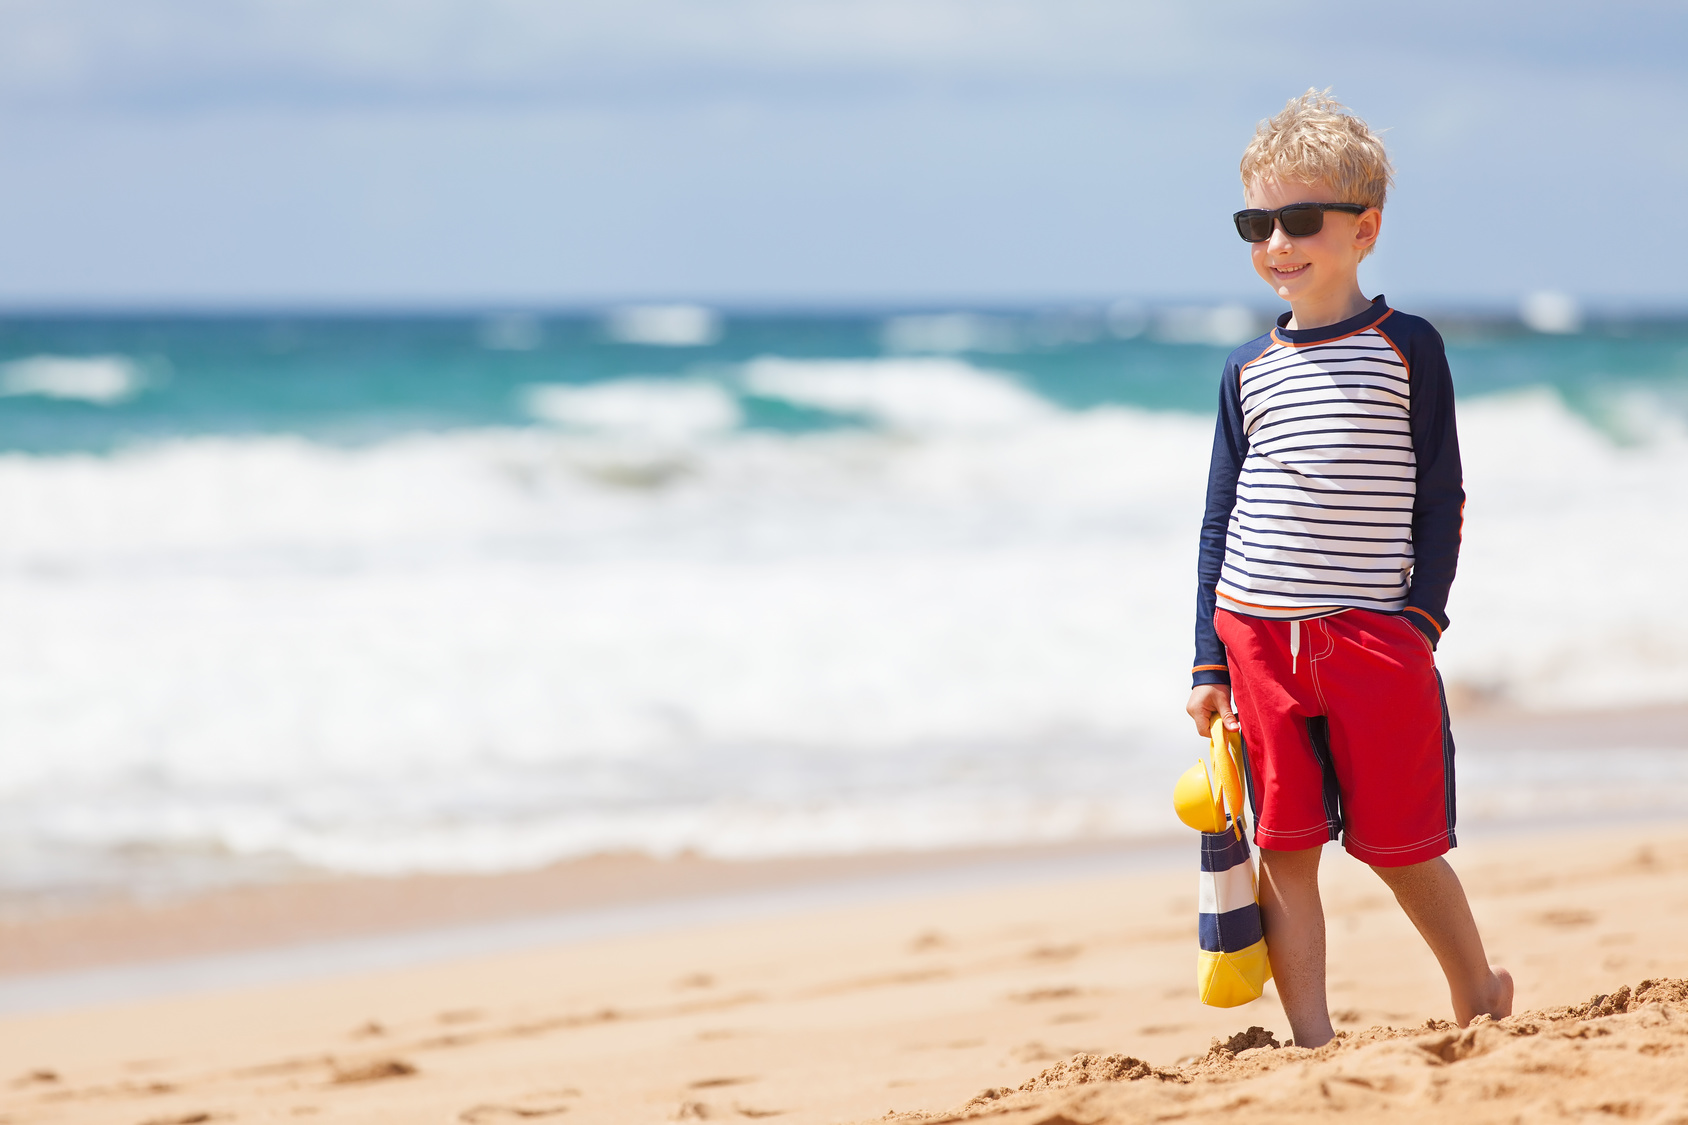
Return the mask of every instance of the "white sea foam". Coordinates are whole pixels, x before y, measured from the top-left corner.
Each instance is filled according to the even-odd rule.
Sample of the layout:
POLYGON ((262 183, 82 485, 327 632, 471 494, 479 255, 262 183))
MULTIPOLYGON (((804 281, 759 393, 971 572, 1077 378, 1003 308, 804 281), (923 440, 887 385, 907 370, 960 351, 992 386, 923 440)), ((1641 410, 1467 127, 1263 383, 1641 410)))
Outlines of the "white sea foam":
POLYGON ((1539 291, 1527 295, 1520 304, 1520 319, 1532 330, 1546 334, 1573 334, 1581 330, 1584 316, 1575 299, 1564 293, 1552 291, 1539 291))
POLYGON ((935 359, 799 361, 763 357, 746 365, 743 384, 753 393, 834 412, 862 415, 893 429, 920 432, 1015 428, 1043 421, 1053 416, 1049 403, 1021 387, 1011 376, 979 369, 958 360, 935 359))
POLYGON ((50 355, 38 355, 0 364, 0 396, 31 396, 84 401, 100 405, 113 405, 131 398, 143 388, 144 380, 139 364, 127 357, 109 355, 81 357, 50 355))
POLYGON ((1007 317, 994 317, 971 313, 924 314, 889 317, 882 327, 881 339, 886 349, 893 352, 921 352, 954 353, 971 351, 1008 352, 1017 350, 1020 345, 1020 333, 1015 322, 1007 317))
POLYGON ((699 380, 623 379, 592 385, 540 385, 525 389, 523 402, 529 414, 537 419, 584 429, 681 441, 736 428, 742 419, 737 399, 716 383, 699 380))
POLYGON ((1213 307, 1192 306, 1167 308, 1157 311, 1151 335, 1166 343, 1215 345, 1228 347, 1243 343, 1265 331, 1270 325, 1270 320, 1246 306, 1231 304, 1213 307))
POLYGON ((1549 708, 1688 701, 1688 608, 1671 588, 1688 552, 1688 446, 1678 421, 1663 413, 1645 445, 1618 446, 1571 413, 1548 391, 1480 400, 1461 407, 1461 435, 1469 495, 1461 569, 1448 610, 1456 620, 1441 657, 1445 675, 1525 706, 1549 708))
POLYGON ((611 311, 605 319, 605 329, 610 338, 620 342, 665 347, 691 347, 708 345, 719 339, 722 329, 720 315, 700 305, 627 305, 611 311))
MULTIPOLYGON (((20 856, 130 856, 161 846, 184 854, 276 857, 347 870, 498 869, 610 848, 751 855, 1163 832, 1169 784, 1197 748, 1184 717, 1195 545, 1212 424, 1207 418, 1115 408, 1065 412, 1003 376, 948 360, 816 362, 763 359, 717 385, 648 380, 536 391, 539 412, 571 427, 418 435, 354 450, 283 438, 183 440, 108 456, 0 456, 0 745, 0 869, 20 856), (733 386, 880 423, 800 435, 725 429, 733 386), (694 419, 648 431, 625 425, 626 411, 694 419)), ((1440 659, 1448 680, 1537 707, 1688 700, 1688 611, 1667 587, 1688 545, 1688 443, 1666 431, 1629 448, 1613 444, 1544 393, 1462 406, 1470 498, 1464 558, 1440 659)))

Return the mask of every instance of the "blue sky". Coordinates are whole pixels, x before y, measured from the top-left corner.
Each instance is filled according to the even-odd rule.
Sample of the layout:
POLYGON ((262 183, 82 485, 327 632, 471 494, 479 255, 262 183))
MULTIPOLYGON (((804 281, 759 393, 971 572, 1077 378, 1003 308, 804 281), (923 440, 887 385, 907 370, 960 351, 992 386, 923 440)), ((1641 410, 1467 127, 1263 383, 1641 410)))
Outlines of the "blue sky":
POLYGON ((674 298, 770 304, 1034 302, 1106 298, 1270 300, 1226 220, 1238 203, 1235 161, 1256 121, 1308 86, 1329 87, 1385 133, 1400 170, 1380 249, 1364 281, 1399 301, 1511 303, 1530 290, 1557 289, 1594 303, 1688 306, 1688 277, 1674 252, 1688 168, 1688 7, 1680 3, 1509 6, 1432 1, 1406 5, 1133 4, 1127 0, 134 0, 11 0, 0 4, 0 296, 5 305, 543 305, 674 298))

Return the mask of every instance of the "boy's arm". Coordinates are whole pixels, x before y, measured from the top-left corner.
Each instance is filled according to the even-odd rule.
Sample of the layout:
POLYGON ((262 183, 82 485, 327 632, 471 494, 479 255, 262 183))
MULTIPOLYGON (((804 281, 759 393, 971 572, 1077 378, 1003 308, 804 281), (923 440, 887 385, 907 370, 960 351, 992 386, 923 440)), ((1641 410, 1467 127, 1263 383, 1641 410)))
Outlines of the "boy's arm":
POLYGON ((1409 358, 1411 433, 1417 465, 1416 489, 1412 525, 1414 566, 1405 614, 1435 646, 1449 622, 1444 610, 1455 574, 1461 542, 1465 496, 1451 375, 1442 338, 1431 328, 1406 353, 1409 358))
POLYGON ((1237 364, 1227 363, 1220 390, 1218 414, 1212 450, 1204 516, 1200 537, 1195 633, 1194 685, 1229 683, 1225 649, 1215 630, 1216 587, 1225 556, 1229 522, 1235 502, 1238 479, 1247 448, 1242 415, 1237 364))

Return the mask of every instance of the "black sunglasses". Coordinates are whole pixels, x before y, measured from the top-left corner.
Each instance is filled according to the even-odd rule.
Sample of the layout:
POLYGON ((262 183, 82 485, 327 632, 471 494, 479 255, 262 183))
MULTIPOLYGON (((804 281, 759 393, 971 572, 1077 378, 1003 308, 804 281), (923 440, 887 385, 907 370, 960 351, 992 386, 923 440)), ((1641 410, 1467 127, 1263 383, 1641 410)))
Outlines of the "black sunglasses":
POLYGON ((1361 204, 1304 202, 1286 206, 1277 210, 1247 209, 1236 212, 1233 217, 1239 235, 1248 243, 1266 242, 1272 235, 1275 222, 1280 223, 1285 234, 1292 237, 1304 237, 1316 234, 1322 229, 1324 212, 1335 211, 1357 215, 1363 214, 1368 208, 1361 204))

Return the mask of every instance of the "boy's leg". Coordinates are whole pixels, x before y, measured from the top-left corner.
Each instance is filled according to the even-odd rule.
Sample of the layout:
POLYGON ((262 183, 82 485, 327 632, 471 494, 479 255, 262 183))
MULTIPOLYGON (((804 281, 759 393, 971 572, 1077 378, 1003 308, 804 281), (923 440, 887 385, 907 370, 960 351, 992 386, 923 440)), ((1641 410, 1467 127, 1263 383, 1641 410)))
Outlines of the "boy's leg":
POLYGON ((1326 1004, 1325 966, 1325 928, 1317 877, 1322 844, 1337 837, 1339 826, 1335 780, 1314 745, 1308 719, 1323 713, 1312 682, 1311 646, 1297 658, 1291 651, 1291 622, 1240 617, 1222 609, 1215 614, 1215 627, 1226 646, 1236 706, 1247 748, 1249 799, 1255 810, 1254 838, 1261 855, 1261 903, 1269 957, 1280 998, 1298 1045, 1320 1046, 1333 1036, 1326 1004))
POLYGON ((1326 989, 1326 932, 1318 881, 1321 847, 1294 851, 1261 850, 1261 903, 1268 953, 1278 993, 1297 1046, 1319 1047, 1335 1036, 1329 1017, 1326 989))
POLYGON ((1509 1015, 1512 1001, 1512 980, 1504 970, 1491 970, 1460 882, 1442 856, 1454 842, 1453 746, 1429 643, 1405 617, 1354 611, 1314 623, 1322 642, 1313 661, 1321 698, 1327 703, 1333 761, 1341 782, 1345 849, 1368 864, 1383 878, 1436 956, 1448 979, 1457 1021, 1463 1026, 1478 1014, 1509 1015))
POLYGON ((1481 1013, 1500 1019, 1512 1013, 1513 981, 1507 970, 1491 968, 1461 883, 1445 858, 1439 857, 1406 867, 1374 867, 1432 950, 1447 977, 1457 1023, 1463 1027, 1481 1013))

